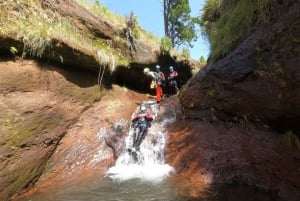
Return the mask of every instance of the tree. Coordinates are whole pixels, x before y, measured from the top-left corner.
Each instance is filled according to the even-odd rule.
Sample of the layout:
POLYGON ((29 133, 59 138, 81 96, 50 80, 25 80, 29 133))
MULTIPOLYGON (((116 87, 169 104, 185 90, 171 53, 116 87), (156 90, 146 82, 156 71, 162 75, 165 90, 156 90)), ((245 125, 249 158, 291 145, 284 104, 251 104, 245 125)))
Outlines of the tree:
POLYGON ((205 65, 207 62, 205 58, 203 57, 205 56, 201 56, 199 60, 200 60, 201 65, 205 65))
POLYGON ((178 47, 182 45, 187 45, 192 48, 191 42, 197 39, 196 29, 196 25, 199 24, 199 19, 191 17, 190 14, 191 10, 189 4, 189 0, 163 0, 163 8, 164 22, 165 36, 169 38, 172 42, 173 48, 178 47))

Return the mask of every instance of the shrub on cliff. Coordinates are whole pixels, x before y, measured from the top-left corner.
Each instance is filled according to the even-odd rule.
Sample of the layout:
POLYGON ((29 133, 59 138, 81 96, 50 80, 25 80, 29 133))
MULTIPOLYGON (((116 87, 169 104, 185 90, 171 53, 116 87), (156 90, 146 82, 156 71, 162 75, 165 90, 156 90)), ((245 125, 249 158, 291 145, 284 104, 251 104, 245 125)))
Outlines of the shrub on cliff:
POLYGON ((234 47, 241 37, 249 32, 253 26, 266 21, 269 19, 268 7, 271 1, 269 0, 207 0, 205 5, 203 11, 201 18, 201 24, 208 37, 211 44, 211 53, 210 58, 214 60, 225 55, 234 47))

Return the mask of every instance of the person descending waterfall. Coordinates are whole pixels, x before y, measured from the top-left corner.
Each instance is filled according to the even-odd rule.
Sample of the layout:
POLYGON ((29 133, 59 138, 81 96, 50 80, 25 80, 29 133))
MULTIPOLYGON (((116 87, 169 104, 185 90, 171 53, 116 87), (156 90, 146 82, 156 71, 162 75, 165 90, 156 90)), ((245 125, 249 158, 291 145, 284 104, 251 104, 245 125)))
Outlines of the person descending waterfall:
POLYGON ((151 106, 143 104, 142 105, 141 103, 140 108, 132 117, 132 125, 131 125, 134 130, 133 141, 132 148, 128 150, 131 151, 138 151, 142 142, 145 137, 147 133, 148 128, 151 126, 151 123, 154 118, 154 116, 151 109, 151 106))
POLYGON ((159 73, 151 71, 150 70, 149 68, 144 68, 144 73, 147 77, 148 76, 152 78, 151 86, 153 83, 156 90, 156 100, 158 104, 160 103, 161 99, 161 98, 163 95, 163 91, 161 86, 162 84, 162 79, 163 79, 159 73))
MULTIPOLYGON (((161 119, 157 119, 158 115, 157 112, 158 112, 156 100, 145 100, 136 104, 138 104, 130 119, 131 124, 128 130, 127 136, 124 140, 124 145, 120 146, 121 150, 113 166, 111 166, 105 174, 114 181, 121 182, 131 180, 141 179, 141 181, 159 182, 161 182, 172 173, 175 172, 174 168, 165 163, 165 148, 167 140, 167 129, 168 124, 174 122, 176 117, 172 107, 166 107, 163 113, 160 113, 161 119), (163 121, 162 118, 166 118, 163 121)), ((150 200, 143 197, 144 193, 142 193, 139 200, 150 200)), ((162 196, 158 195, 158 200, 164 200, 159 198, 162 196)), ((127 125, 127 121, 125 121, 124 127, 127 125)), ((140 189, 136 188, 137 193, 140 189)), ((104 133, 106 133, 104 128, 104 133)))

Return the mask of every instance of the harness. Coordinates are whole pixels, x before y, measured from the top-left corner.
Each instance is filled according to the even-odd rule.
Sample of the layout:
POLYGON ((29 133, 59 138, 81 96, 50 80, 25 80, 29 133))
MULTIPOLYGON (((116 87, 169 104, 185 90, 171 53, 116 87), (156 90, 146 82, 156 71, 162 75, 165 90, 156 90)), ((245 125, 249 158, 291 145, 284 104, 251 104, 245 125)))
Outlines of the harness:
POLYGON ((162 85, 164 79, 163 78, 161 74, 156 72, 153 72, 153 78, 155 81, 157 85, 162 85))

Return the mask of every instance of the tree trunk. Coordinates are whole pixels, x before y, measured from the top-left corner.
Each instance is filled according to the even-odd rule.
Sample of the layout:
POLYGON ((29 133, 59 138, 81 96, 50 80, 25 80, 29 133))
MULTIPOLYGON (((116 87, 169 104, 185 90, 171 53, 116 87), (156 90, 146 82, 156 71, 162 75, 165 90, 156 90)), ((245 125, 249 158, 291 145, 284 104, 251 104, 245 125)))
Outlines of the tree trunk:
POLYGON ((163 0, 163 8, 164 22, 164 26, 165 36, 168 36, 169 38, 169 33, 168 20, 169 22, 168 18, 169 4, 169 0, 163 0))

